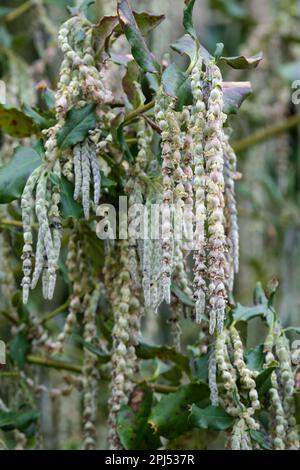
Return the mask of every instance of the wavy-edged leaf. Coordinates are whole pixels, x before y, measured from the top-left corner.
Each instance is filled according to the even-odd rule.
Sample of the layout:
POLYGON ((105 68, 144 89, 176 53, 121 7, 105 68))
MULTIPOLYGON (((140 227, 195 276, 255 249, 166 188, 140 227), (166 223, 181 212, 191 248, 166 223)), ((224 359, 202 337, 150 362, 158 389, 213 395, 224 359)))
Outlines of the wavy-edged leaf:
POLYGON ((48 112, 44 112, 42 113, 26 104, 22 106, 22 110, 26 116, 30 117, 33 121, 41 130, 46 129, 54 125, 56 121, 55 116, 54 114, 48 112))
POLYGON ((4 431, 10 431, 16 429, 21 431, 25 431, 28 427, 38 419, 40 415, 39 411, 35 410, 29 411, 0 411, 0 428, 4 431))
POLYGON ((127 70, 122 80, 122 85, 127 97, 129 102, 134 109, 142 105, 144 101, 144 97, 141 91, 140 85, 139 85, 138 81, 140 73, 140 70, 136 62, 133 60, 127 64, 127 70))
POLYGON ((226 57, 222 56, 219 60, 224 62, 228 64, 230 66, 235 69, 240 69, 247 70, 252 69, 257 67, 263 58, 263 56, 262 52, 250 57, 247 57, 244 55, 230 57, 226 57))
POLYGON ((149 415, 150 415, 153 402, 153 393, 150 388, 143 384, 135 388, 130 398, 129 404, 122 407, 118 413, 117 418, 117 431, 122 445, 125 450, 137 450, 156 449, 161 446, 161 443, 158 435, 154 433, 148 422, 149 415))
POLYGON ((119 19, 117 15, 111 16, 105 16, 101 18, 97 25, 94 26, 93 31, 93 36, 95 41, 96 53, 97 55, 102 53, 103 50, 107 48, 108 42, 115 29, 119 23, 119 19))
POLYGON ((10 356, 13 361, 17 366, 19 369, 23 369, 26 361, 26 356, 28 353, 30 349, 30 343, 25 332, 21 331, 14 336, 10 343, 10 356))
POLYGON ((178 367, 189 375, 190 375, 191 371, 190 372, 189 358, 186 356, 178 352, 173 348, 166 346, 158 346, 140 342, 136 348, 136 353, 139 358, 147 360, 150 359, 158 358, 163 361, 170 361, 177 365, 178 367))
POLYGON ((111 358, 111 355, 107 353, 98 347, 97 347, 91 343, 86 341, 78 335, 73 335, 73 338, 80 344, 89 351, 97 356, 98 360, 99 363, 104 364, 109 362, 111 358))
POLYGON ((209 406, 205 408, 200 408, 193 404, 190 414, 190 421, 192 425, 198 428, 204 429, 217 430, 225 430, 231 427, 234 422, 234 418, 227 413, 222 407, 218 406, 209 406))
POLYGON ((137 23, 139 29, 144 37, 145 37, 165 20, 165 15, 157 15, 151 14, 147 12, 133 12, 133 14, 137 23))
POLYGON ((252 92, 251 82, 224 82, 223 85, 224 102, 224 106, 223 111, 227 114, 236 114, 243 102, 252 92))
POLYGON ((193 11, 195 3, 195 0, 185 0, 186 6, 184 10, 183 17, 183 26, 186 32, 195 39, 197 39, 197 34, 194 27, 193 20, 193 11))
POLYGON ((174 295, 184 304, 190 307, 194 307, 195 305, 195 304, 192 298, 191 298, 183 291, 177 286, 174 284, 171 285, 171 290, 174 295))
POLYGON ((187 431, 193 426, 189 419, 190 409, 191 405, 194 403, 199 406, 207 406, 209 403, 209 389, 206 384, 200 383, 202 384, 191 384, 181 386, 176 392, 163 396, 157 405, 156 404, 153 408, 148 422, 156 433, 168 439, 173 439, 187 431))
POLYGON ((177 98, 177 109, 179 110, 185 105, 192 104, 193 101, 191 89, 190 79, 188 75, 181 71, 177 65, 173 63, 168 66, 164 71, 162 77, 162 84, 165 91, 168 95, 177 98))
POLYGON ((129 4, 127 0, 119 0, 118 5, 118 14, 121 25, 128 41, 131 47, 132 54, 134 58, 143 71, 155 73, 159 70, 159 66, 153 57, 150 51, 147 46, 144 38, 138 26, 133 13, 129 4))
POLYGON ((260 371, 263 369, 265 358, 264 349, 264 345, 260 344, 261 345, 258 345, 254 348, 247 351, 245 355, 246 362, 249 369, 256 371, 260 371))
POLYGON ((279 364, 274 361, 274 365, 271 365, 263 370, 256 378, 255 380, 256 384, 256 388, 259 396, 263 396, 270 389, 272 385, 271 380, 271 376, 278 366, 278 365, 279 364))
POLYGON ((251 307, 246 307, 238 303, 233 313, 233 318, 236 322, 241 321, 247 322, 248 321, 256 317, 260 317, 265 318, 268 312, 268 308, 264 305, 258 305, 251 307))
POLYGON ((258 443, 261 448, 265 450, 272 450, 272 448, 271 446, 262 433, 259 431, 251 429, 249 429, 249 433, 252 440, 258 443))
POLYGON ((59 130, 57 134, 57 144, 60 149, 64 150, 84 140, 88 134, 89 130, 93 129, 96 124, 96 106, 94 103, 90 103, 81 108, 77 108, 70 110, 67 114, 66 121, 64 127, 59 130))
POLYGON ((39 128, 31 117, 25 114, 22 110, 2 104, 0 104, 0 130, 4 133, 9 135, 15 138, 24 138, 39 133, 39 128))
POLYGON ((74 185, 70 182, 62 175, 59 182, 60 190, 60 195, 61 199, 60 204, 60 211, 62 218, 66 219, 70 217, 75 219, 79 219, 83 217, 83 211, 82 207, 79 203, 75 201, 73 196, 74 192, 74 185))
POLYGON ((39 154, 34 149, 26 147, 18 147, 15 151, 10 161, 1 167, 0 168, 0 204, 4 204, 9 203, 17 199, 21 196, 27 180, 30 175, 33 171, 36 168, 42 163, 39 154))

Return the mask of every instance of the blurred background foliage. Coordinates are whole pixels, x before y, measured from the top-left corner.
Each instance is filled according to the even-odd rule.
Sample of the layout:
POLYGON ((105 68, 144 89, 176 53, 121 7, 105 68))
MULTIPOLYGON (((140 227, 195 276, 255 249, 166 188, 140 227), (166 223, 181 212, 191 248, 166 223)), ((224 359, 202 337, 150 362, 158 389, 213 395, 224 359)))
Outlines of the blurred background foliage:
MULTIPOLYGON (((217 42, 225 43, 224 56, 235 56, 241 53, 255 54, 262 51, 265 58, 255 71, 223 70, 225 80, 252 80, 253 95, 243 104, 238 116, 231 116, 229 122, 238 156, 238 169, 243 176, 237 185, 241 242, 241 255, 240 272, 236 280, 236 297, 242 304, 250 304, 254 284, 259 281, 265 286, 272 277, 279 279, 279 290, 276 302, 284 325, 297 325, 299 321, 300 295, 300 113, 299 106, 292 103, 292 83, 300 78, 300 0, 197 0, 194 17, 203 45, 212 53, 217 42), (260 132, 271 127, 268 139, 258 142, 260 132), (287 132, 280 132, 282 123, 287 132), (250 141, 245 143, 243 139, 250 136, 250 141)), ((16 106, 40 104, 40 94, 36 92, 37 84, 44 80, 51 89, 55 89, 61 55, 57 48, 57 30, 67 15, 66 7, 75 5, 73 0, 0 0, 0 79, 5 81, 7 88, 7 102, 16 106)), ((77 447, 80 424, 75 405, 81 399, 75 391, 71 401, 62 398, 54 403, 44 397, 41 404, 47 417, 42 423, 47 448, 56 448, 67 438, 68 447, 77 447)), ((183 0, 160 1, 156 0, 131 0, 132 6, 138 11, 144 10, 166 15, 166 20, 150 34, 149 45, 158 58, 164 58, 166 51, 174 57, 169 45, 182 35, 182 14, 183 0)), ((20 212, 17 205, 12 204, 1 211, 0 229, 3 239, 9 238, 9 252, 3 253, 2 263, 13 262, 16 284, 10 279, 2 279, 0 266, 1 298, 1 309, 5 308, 8 297, 12 296, 14 305, 19 305, 15 286, 20 281, 20 257, 22 242, 18 227, 5 227, 5 209, 20 222, 20 212)), ((64 303, 68 294, 68 287, 64 280, 63 262, 61 268, 61 281, 54 301, 48 306, 36 290, 29 305, 42 312, 50 311, 64 303)), ((90 10, 91 19, 97 19, 103 14, 115 14, 116 0, 97 0, 90 10)), ((13 148, 21 143, 1 133, 1 147, 0 162, 8 162, 13 148)), ((149 337, 156 337, 162 330, 156 318, 148 327, 149 337)), ((185 344, 194 338, 193 324, 185 323, 185 344)), ((38 372, 45 383, 55 380, 55 373, 44 370, 38 372)), ((0 337, 5 337, 6 323, 0 318, 0 337)), ((258 338, 257 324, 253 320, 251 337, 258 338)), ((102 404, 106 402, 106 392, 99 398, 102 404)), ((78 351, 73 348, 70 354, 75 359, 78 351)), ((25 317, 28 313, 25 308, 22 313, 25 317)), ((3 378, 1 387, 6 386, 3 378)))

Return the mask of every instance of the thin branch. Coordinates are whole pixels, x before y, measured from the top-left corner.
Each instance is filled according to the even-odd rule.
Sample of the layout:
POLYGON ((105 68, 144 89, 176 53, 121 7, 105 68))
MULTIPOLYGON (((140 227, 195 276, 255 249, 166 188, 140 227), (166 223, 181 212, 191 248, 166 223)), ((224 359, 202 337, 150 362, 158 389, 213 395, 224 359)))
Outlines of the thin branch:
POLYGON ((36 4, 34 0, 28 0, 23 3, 10 12, 5 16, 5 22, 11 22, 15 20, 19 17, 23 15, 25 13, 36 4))
POLYGON ((127 124, 133 120, 140 115, 146 112, 154 107, 155 103, 155 101, 153 100, 145 105, 141 106, 134 110, 130 112, 125 116, 124 123, 127 124))
POLYGON ((43 325, 49 321, 54 318, 61 313, 67 310, 67 309, 69 305, 69 300, 68 300, 63 304, 61 305, 57 308, 51 312, 47 313, 41 318, 40 323, 41 324, 43 325))
POLYGON ((4 225, 11 226, 18 227, 18 228, 23 226, 21 221, 19 221, 8 219, 0 219, 0 225, 6 226, 4 225))
POLYGON ((247 137, 233 143, 233 149, 238 153, 243 151, 250 147, 258 144, 278 136, 284 133, 300 124, 300 114, 297 114, 275 125, 267 127, 250 135, 247 137))
POLYGON ((165 392, 166 394, 169 393, 176 392, 178 389, 178 387, 174 386, 165 385, 159 384, 149 383, 151 384, 148 384, 150 388, 152 388, 155 392, 164 394, 165 392))
POLYGON ((13 324, 15 325, 19 325, 20 322, 19 322, 18 318, 17 318, 10 313, 6 311, 4 311, 4 310, 0 312, 0 314, 1 314, 8 320, 13 324))
POLYGON ((78 364, 69 363, 64 361, 56 360, 50 358, 31 355, 28 355, 26 359, 28 363, 47 367, 52 368, 59 370, 64 370, 77 373, 81 373, 82 371, 82 366, 78 364))

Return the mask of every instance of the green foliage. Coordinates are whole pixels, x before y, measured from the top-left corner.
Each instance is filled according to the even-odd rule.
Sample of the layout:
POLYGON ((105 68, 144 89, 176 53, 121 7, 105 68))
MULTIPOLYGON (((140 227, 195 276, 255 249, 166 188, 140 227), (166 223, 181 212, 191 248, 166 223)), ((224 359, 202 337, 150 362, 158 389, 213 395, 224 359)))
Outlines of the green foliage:
POLYGON ((214 406, 209 406, 205 408, 200 408, 194 404, 191 409, 190 418, 191 423, 196 427, 204 429, 219 430, 225 430, 231 427, 234 422, 234 418, 227 413, 223 408, 214 406))
POLYGON ((177 365, 177 366, 187 374, 190 375, 189 358, 183 354, 179 353, 173 348, 166 346, 156 346, 141 342, 137 345, 136 351, 139 358, 147 360, 149 359, 158 358, 164 361, 170 361, 177 365))
POLYGON ((190 34, 193 38, 197 40, 197 34, 194 27, 193 20, 192 15, 193 17, 193 9, 195 4, 195 0, 188 0, 184 3, 186 3, 186 8, 184 9, 183 20, 183 26, 186 32, 190 34))
POLYGON ((23 369, 25 365, 26 360, 26 356, 28 353, 30 349, 30 343, 28 338, 25 332, 21 331, 22 332, 17 333, 10 343, 10 356, 11 358, 17 366, 18 368, 23 369))
POLYGON ((1 167, 0 168, 0 204, 5 204, 13 201, 17 199, 21 196, 27 180, 32 171, 41 164, 41 159, 37 152, 31 148, 25 147, 18 147, 15 151, 10 161, 1 167))
POLYGON ((4 133, 9 135, 15 138, 25 138, 38 133, 39 129, 37 125, 35 120, 30 116, 18 109, 17 108, 8 106, 9 105, 0 104, 0 128, 4 133))
POLYGON ((136 387, 131 396, 129 404, 122 407, 117 416, 117 430, 121 443, 125 450, 133 450, 156 449, 161 446, 161 442, 158 436, 153 431, 148 422, 149 415, 150 415, 153 403, 153 394, 151 389, 145 385, 136 387))
POLYGON ((201 407, 207 406, 209 399, 209 390, 207 384, 190 384, 188 385, 183 385, 175 392, 162 397, 158 404, 153 407, 149 420, 150 425, 156 433, 168 439, 172 439, 177 437, 190 429, 192 425, 189 419, 190 406, 194 403, 201 407))
POLYGON ((64 150, 83 141, 87 135, 89 131, 95 127, 96 121, 96 114, 95 110, 96 106, 93 102, 82 107, 83 108, 73 109, 69 112, 67 116, 65 125, 59 130, 57 137, 57 143, 60 149, 64 150))
POLYGON ((24 432, 31 424, 36 422, 40 415, 39 411, 33 410, 31 411, 0 411, 0 429, 6 431, 10 431, 16 429, 24 432))
POLYGON ((157 73, 159 69, 159 65, 157 64, 147 46, 143 36, 138 26, 131 9, 127 0, 120 0, 118 3, 118 14, 120 22, 125 34, 128 41, 131 47, 132 54, 134 58, 143 71, 147 72, 157 73))

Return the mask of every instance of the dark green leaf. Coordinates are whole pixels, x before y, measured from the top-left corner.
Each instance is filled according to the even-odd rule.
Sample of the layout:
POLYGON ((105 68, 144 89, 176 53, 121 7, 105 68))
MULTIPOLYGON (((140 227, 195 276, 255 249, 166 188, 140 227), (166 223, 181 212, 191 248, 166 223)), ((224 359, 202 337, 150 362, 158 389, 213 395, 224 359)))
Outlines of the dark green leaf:
POLYGON ((73 335, 73 337, 78 343, 82 345, 89 351, 97 356, 99 363, 103 364, 109 362, 111 358, 110 354, 107 353, 98 347, 95 346, 89 342, 85 341, 84 339, 77 335, 73 335))
POLYGON ((42 129, 46 129, 54 125, 55 123, 55 116, 49 113, 44 113, 42 114, 28 105, 24 105, 22 106, 22 110, 26 115, 26 116, 30 117, 37 126, 42 130, 42 129))
POLYGON ((181 369, 189 375, 190 375, 190 370, 189 361, 188 357, 178 352, 173 348, 166 346, 157 346, 144 343, 140 342, 136 348, 136 352, 138 357, 146 360, 155 358, 159 358, 163 361, 170 361, 177 365, 181 369))
POLYGON ((238 109, 239 109, 243 102, 252 92, 251 83, 249 82, 224 82, 223 86, 224 100, 224 107, 223 111, 227 114, 236 114, 238 109))
POLYGON ((23 369, 26 361, 26 356, 30 349, 30 343, 26 335, 23 331, 19 331, 21 332, 17 333, 10 343, 10 355, 12 359, 17 366, 18 368, 23 369))
POLYGON ((205 408, 200 408, 194 404, 191 409, 190 418, 191 424, 196 427, 204 429, 217 430, 224 430, 230 428, 234 422, 234 418, 227 413, 222 407, 216 406, 209 406, 205 408))
POLYGON ((247 365, 249 369, 257 371, 261 371, 263 369, 265 357, 264 351, 264 347, 263 345, 259 345, 254 348, 247 351, 245 355, 247 365))
POLYGON ((238 303, 233 313, 233 318, 236 322, 241 321, 247 322, 248 321, 256 317, 260 317, 265 318, 268 312, 268 308, 264 305, 257 305, 253 307, 245 307, 238 303))
POLYGON ((263 57, 262 53, 259 53, 254 56, 250 57, 247 57, 243 55, 232 57, 220 57, 220 60, 227 63, 230 66, 235 69, 241 69, 246 70, 256 68, 263 58, 263 57))
POLYGON ((42 94, 41 95, 43 100, 48 108, 49 109, 54 109, 55 107, 55 96, 53 91, 47 88, 45 88, 42 92, 42 94))
POLYGON ((120 23, 117 15, 112 16, 106 16, 102 17, 98 24, 94 26, 93 31, 93 35, 95 39, 95 42, 97 54, 101 53, 105 49, 107 48, 107 44, 116 27, 120 23))
POLYGON ((175 43, 170 45, 171 48, 177 52, 182 55, 187 55, 192 63, 195 59, 196 57, 197 49, 196 44, 193 38, 188 34, 186 34, 175 42, 175 43))
POLYGON ((160 401, 152 410, 149 420, 150 425, 156 433, 169 439, 175 438, 192 428, 192 425, 189 419, 190 408, 193 403, 195 403, 199 406, 207 406, 209 402, 209 389, 207 385, 202 383, 200 384, 195 384, 183 385, 176 392, 163 396, 160 401))
POLYGON ((73 196, 74 192, 74 185, 70 182, 63 176, 62 176, 59 181, 61 201, 60 204, 60 212, 62 217, 66 219, 69 217, 76 219, 80 219, 83 215, 83 211, 82 207, 79 203, 75 201, 73 196))
POLYGON ((157 449, 161 444, 159 437, 154 433, 149 424, 148 420, 151 410, 153 402, 153 394, 150 388, 144 385, 135 388, 130 398, 129 404, 122 407, 117 416, 117 431, 122 445, 125 450, 134 450, 157 449))
POLYGON ((144 37, 145 37, 165 20, 165 15, 155 15, 144 12, 139 13, 137 12, 133 12, 136 22, 140 31, 144 37))
POLYGON ((272 366, 268 367, 261 372, 255 379, 257 392, 258 392, 259 396, 263 396, 271 387, 271 375, 276 369, 278 365, 277 363, 277 366, 274 362, 274 366, 272 366))
POLYGON ((195 306, 193 299, 191 298, 183 291, 178 287, 176 285, 172 284, 171 286, 171 290, 174 295, 184 304, 188 306, 193 307, 195 306))
POLYGON ((127 66, 127 70, 125 75, 122 81, 122 85, 127 97, 129 102, 133 108, 137 108, 144 103, 144 97, 141 91, 140 85, 139 85, 138 81, 140 73, 140 70, 136 62, 134 61, 129 62, 127 66))
POLYGON ((194 358, 194 363, 193 361, 195 371, 194 374, 195 379, 198 380, 205 381, 205 383, 208 379, 208 354, 204 354, 206 355, 199 356, 194 358))
POLYGON ((183 19, 183 26, 186 32, 191 35, 194 39, 197 39, 197 34, 194 27, 193 20, 193 10, 195 2, 195 0, 185 0, 186 6, 184 10, 183 19))
POLYGON ((177 98, 177 107, 179 111, 184 105, 192 104, 192 97, 190 81, 189 77, 185 73, 180 70, 176 64, 170 64, 164 71, 162 77, 162 84, 165 91, 168 95, 177 98))
POLYGON ((67 115, 65 124, 63 128, 58 131, 57 136, 57 143, 59 147, 63 150, 68 148, 80 142, 84 141, 89 131, 95 127, 96 123, 96 112, 95 110, 96 106, 94 103, 90 103, 81 108, 73 109, 69 111, 67 115))
POLYGON ((265 438, 263 434, 259 431, 251 429, 249 429, 249 433, 252 440, 258 443, 262 449, 267 450, 272 450, 272 448, 268 442, 265 438))
POLYGON ((138 27, 137 23, 135 19, 132 11, 127 0, 119 0, 118 5, 118 14, 121 25, 128 41, 131 47, 132 54, 138 64, 144 71, 149 72, 156 73, 159 69, 159 65, 157 64, 147 46, 143 36, 141 32, 138 27))
POLYGON ((21 430, 19 431, 24 431, 33 423, 39 418, 40 414, 37 410, 30 411, 22 411, 18 412, 10 411, 0 411, 0 429, 6 431, 10 431, 16 429, 21 430))
POLYGON ((39 132, 39 129, 33 119, 17 108, 11 107, 0 103, 0 128, 2 132, 11 136, 15 138, 23 138, 28 137, 39 132))
POLYGON ((21 196, 27 180, 29 176, 41 163, 40 157, 36 151, 27 147, 18 147, 15 151, 10 161, 1 167, 0 168, 0 204, 9 203, 17 199, 21 196))
POLYGON ((117 185, 117 182, 113 180, 106 176, 101 172, 101 187, 105 188, 109 188, 114 187, 117 185))

